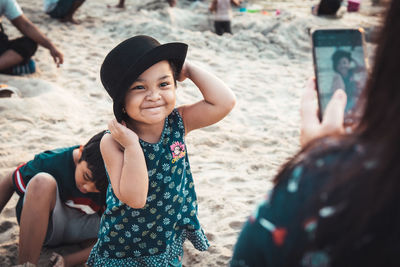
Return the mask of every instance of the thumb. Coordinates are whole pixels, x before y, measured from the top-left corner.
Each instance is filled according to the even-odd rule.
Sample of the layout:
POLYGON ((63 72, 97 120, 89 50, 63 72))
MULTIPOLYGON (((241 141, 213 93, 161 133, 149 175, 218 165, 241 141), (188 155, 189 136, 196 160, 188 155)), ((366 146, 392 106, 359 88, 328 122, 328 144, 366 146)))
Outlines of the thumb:
POLYGON ((317 92, 315 88, 315 80, 311 79, 310 79, 307 84, 303 93, 301 100, 300 110, 301 116, 301 125, 303 129, 312 128, 316 127, 320 124, 318 116, 318 103, 317 92))
POLYGON ((328 104, 324 114, 322 124, 327 134, 337 132, 343 132, 344 113, 347 101, 347 95, 343 89, 336 90, 328 104))

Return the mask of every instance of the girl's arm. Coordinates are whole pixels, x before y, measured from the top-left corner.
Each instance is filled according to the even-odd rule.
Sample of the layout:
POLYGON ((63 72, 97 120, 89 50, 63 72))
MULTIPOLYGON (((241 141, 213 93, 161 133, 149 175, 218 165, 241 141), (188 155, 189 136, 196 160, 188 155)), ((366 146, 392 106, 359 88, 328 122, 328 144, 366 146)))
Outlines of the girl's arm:
POLYGON ((354 62, 354 67, 352 69, 354 73, 361 72, 365 71, 365 68, 364 68, 360 65, 358 61, 353 58, 352 57, 351 61, 354 62))
POLYGON ((182 69, 179 81, 183 81, 185 78, 189 78, 198 87, 204 98, 204 99, 196 103, 189 105, 185 105, 178 108, 184 122, 186 134, 193 130, 211 125, 219 121, 227 115, 233 108, 236 102, 235 96, 229 87, 227 87, 225 83, 212 74, 186 61, 182 69))
POLYGON ((113 190, 118 199, 133 208, 143 208, 146 203, 148 188, 148 176, 146 164, 143 152, 140 146, 138 137, 134 132, 118 122, 114 119, 109 124, 109 129, 112 135, 106 134, 102 139, 100 145, 101 153, 105 163, 110 179, 113 190))
POLYGON ((331 91, 333 94, 336 90, 341 89, 345 90, 346 89, 345 86, 343 79, 339 74, 335 73, 332 82, 331 91))

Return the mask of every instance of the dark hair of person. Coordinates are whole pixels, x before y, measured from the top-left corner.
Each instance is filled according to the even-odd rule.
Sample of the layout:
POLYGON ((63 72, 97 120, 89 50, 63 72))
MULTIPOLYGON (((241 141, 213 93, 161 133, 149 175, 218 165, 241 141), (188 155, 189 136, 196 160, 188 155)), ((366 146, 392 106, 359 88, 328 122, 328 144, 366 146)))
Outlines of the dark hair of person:
POLYGON ((105 167, 103 159, 100 150, 100 142, 105 132, 106 131, 101 131, 90 139, 83 147, 82 152, 81 159, 80 157, 79 162, 86 161, 89 169, 92 175, 92 180, 95 184, 96 188, 103 193, 106 191, 108 184, 105 167))
POLYGON ((177 85, 177 81, 179 77, 180 73, 177 72, 177 68, 174 63, 174 62, 170 60, 168 61, 173 74, 175 87, 177 85))
POLYGON ((335 15, 336 13, 339 9, 341 5, 342 1, 343 0, 321 0, 319 4, 318 11, 318 15, 335 15))
POLYGON ((333 71, 337 71, 337 69, 340 59, 345 58, 346 58, 350 61, 352 60, 351 53, 343 50, 336 50, 332 56, 333 71))
POLYGON ((297 248, 288 259, 288 266, 293 266, 301 260, 301 255, 306 251, 324 249, 328 251, 331 258, 330 266, 399 266, 400 214, 400 163, 400 126, 398 117, 400 113, 400 77, 397 73, 400 69, 400 0, 392 0, 388 9, 375 54, 375 61, 365 89, 366 101, 365 110, 360 123, 353 134, 345 136, 332 136, 313 141, 300 151, 294 158, 284 165, 275 179, 276 184, 287 180, 287 174, 300 162, 314 170, 311 163, 326 156, 335 154, 341 157, 322 168, 321 174, 331 177, 321 191, 312 196, 305 206, 307 210, 313 210, 312 214, 318 214, 319 208, 327 206, 338 206, 345 203, 342 209, 333 216, 323 219, 319 217, 315 238, 312 244, 308 247, 297 248), (321 198, 323 192, 325 199, 321 198))

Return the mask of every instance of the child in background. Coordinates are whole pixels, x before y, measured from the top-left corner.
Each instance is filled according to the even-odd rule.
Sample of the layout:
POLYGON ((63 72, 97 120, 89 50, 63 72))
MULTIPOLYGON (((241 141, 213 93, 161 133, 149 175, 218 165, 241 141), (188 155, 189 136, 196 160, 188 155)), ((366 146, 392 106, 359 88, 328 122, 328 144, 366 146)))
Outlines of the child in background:
POLYGON ((113 110, 116 118, 109 123, 110 134, 105 134, 101 142, 101 150, 110 182, 107 192, 106 201, 107 207, 102 218, 97 242, 89 257, 88 266, 182 266, 183 242, 188 238, 196 249, 203 251, 210 246, 197 218, 197 201, 184 138, 190 131, 211 125, 219 121, 227 115, 235 105, 235 97, 231 90, 220 80, 213 75, 198 67, 185 61, 187 45, 182 43, 169 43, 161 45, 158 41, 148 36, 135 36, 119 44, 106 57, 101 68, 101 79, 105 88, 113 100, 113 110), (184 81, 187 77, 198 87, 204 98, 199 102, 175 108, 176 94, 176 81, 184 81))
POLYGON ((239 6, 241 2, 240 0, 213 0, 209 8, 210 12, 214 12, 215 13, 214 18, 214 22, 215 30, 216 34, 221 35, 223 35, 223 33, 228 33, 232 34, 231 27, 232 12, 231 8, 231 4, 232 2, 235 6, 239 6))
POLYGON ((337 12, 341 6, 343 0, 321 0, 320 3, 314 6, 312 6, 312 14, 315 15, 321 16, 324 15, 332 15, 332 16, 336 15, 337 12))
MULTIPOLYGON (((118 4, 114 7, 118 8, 122 8, 121 9, 125 8, 125 0, 119 0, 118 4)), ((176 6, 176 2, 178 1, 174 0, 167 0, 168 3, 170 7, 172 7, 176 6)), ((109 9, 112 6, 108 5, 107 5, 109 9)))
POLYGON ((0 73, 19 75, 34 73, 36 70, 35 62, 31 58, 36 52, 38 44, 48 49, 57 66, 63 63, 63 54, 39 29, 24 15, 20 6, 15 0, 1 0, 0 3, 0 73), (1 23, 1 18, 3 15, 14 25, 23 36, 15 39, 10 40, 5 32, 1 23))
POLYGON ((104 166, 100 151, 100 140, 104 134, 104 130, 91 138, 85 146, 76 146, 46 151, 35 156, 33 160, 21 165, 14 171, 0 181, 0 213, 15 191, 20 196, 16 209, 17 219, 20 225, 19 246, 19 263, 29 263, 37 264, 42 246, 54 246, 64 244, 77 244, 92 239, 92 245, 81 251, 62 257, 57 254, 58 262, 64 262, 64 266, 72 266, 83 263, 87 260, 91 248, 97 235, 101 214, 104 209, 107 180, 104 166))
POLYGON ((79 7, 83 4, 85 0, 44 0, 44 11, 53 18, 61 19, 59 20, 62 22, 70 22, 74 24, 79 24, 79 22, 74 19, 73 16, 79 7))

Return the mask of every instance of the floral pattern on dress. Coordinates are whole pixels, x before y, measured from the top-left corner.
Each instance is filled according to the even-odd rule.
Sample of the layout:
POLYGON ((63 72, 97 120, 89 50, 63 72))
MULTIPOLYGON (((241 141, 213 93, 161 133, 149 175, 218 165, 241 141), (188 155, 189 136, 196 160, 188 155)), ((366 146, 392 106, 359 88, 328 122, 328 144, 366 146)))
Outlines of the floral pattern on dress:
POLYGON ((110 184, 107 190, 107 208, 102 218, 100 231, 98 235, 98 240, 90 255, 87 263, 91 266, 143 266, 144 261, 149 266, 165 266, 170 261, 183 253, 182 243, 188 238, 196 249, 203 251, 209 247, 208 241, 201 227, 197 217, 197 199, 193 184, 184 138, 184 129, 181 117, 176 109, 166 118, 163 132, 158 143, 152 144, 139 140, 145 156, 149 179, 149 189, 146 204, 142 209, 134 209, 121 202, 115 195, 110 184))

